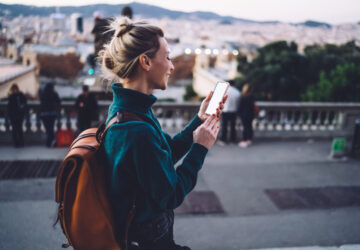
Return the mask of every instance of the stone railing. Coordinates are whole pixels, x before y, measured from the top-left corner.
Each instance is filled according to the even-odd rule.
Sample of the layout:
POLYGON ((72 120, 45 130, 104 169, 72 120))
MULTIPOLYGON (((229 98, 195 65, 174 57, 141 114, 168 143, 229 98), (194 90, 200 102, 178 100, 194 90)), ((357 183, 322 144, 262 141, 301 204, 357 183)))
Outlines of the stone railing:
POLYGON ((291 138, 295 137, 300 138, 304 137, 329 138, 338 136, 351 137, 354 128, 355 120, 360 118, 360 103, 323 103, 267 102, 257 102, 260 109, 259 116, 254 120, 253 125, 256 132, 256 137, 265 138, 291 138))
MULTIPOLYGON (((355 120, 360 118, 360 103, 301 103, 279 102, 256 102, 260 109, 259 115, 254 119, 253 124, 255 132, 255 137, 260 138, 329 138, 338 136, 351 137, 353 130, 355 120)), ((194 116, 198 111, 200 103, 176 103, 158 102, 153 107, 153 111, 159 120, 164 130, 172 134, 182 129, 194 116)), ((28 103, 29 112, 24 122, 25 140, 27 144, 32 144, 43 143, 45 140, 44 128, 39 117, 39 102, 35 101, 28 103)), ((56 122, 56 130, 63 129, 69 129, 76 130, 76 113, 73 101, 63 101, 61 104, 61 109, 56 122)), ((0 102, 0 143, 5 144, 11 143, 11 127, 6 112, 6 102, 0 102)), ((106 120, 107 110, 111 102, 100 101, 99 104, 99 118, 100 122, 106 120)), ((241 131, 241 123, 239 118, 236 126, 241 131)))

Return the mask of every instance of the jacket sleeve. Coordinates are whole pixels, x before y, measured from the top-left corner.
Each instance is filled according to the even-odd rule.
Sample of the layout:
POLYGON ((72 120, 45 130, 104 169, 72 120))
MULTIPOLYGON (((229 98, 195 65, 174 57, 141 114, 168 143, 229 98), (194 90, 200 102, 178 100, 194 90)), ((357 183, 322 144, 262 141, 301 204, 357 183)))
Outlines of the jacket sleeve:
POLYGON ((133 149, 133 161, 135 166, 137 178, 139 184, 145 193, 150 196, 155 203, 163 210, 174 209, 180 205, 186 196, 195 186, 197 179, 198 172, 201 168, 208 150, 200 144, 192 144, 188 154, 184 159, 181 165, 175 170, 171 154, 166 147, 161 147, 161 141, 157 132, 151 125, 144 124, 142 129, 138 132, 133 149))
POLYGON ((191 146, 193 143, 193 132, 198 126, 202 124, 202 120, 196 115, 190 123, 180 132, 173 137, 172 137, 168 134, 164 132, 165 137, 172 151, 172 156, 173 162, 174 164, 180 160, 189 150, 191 146))

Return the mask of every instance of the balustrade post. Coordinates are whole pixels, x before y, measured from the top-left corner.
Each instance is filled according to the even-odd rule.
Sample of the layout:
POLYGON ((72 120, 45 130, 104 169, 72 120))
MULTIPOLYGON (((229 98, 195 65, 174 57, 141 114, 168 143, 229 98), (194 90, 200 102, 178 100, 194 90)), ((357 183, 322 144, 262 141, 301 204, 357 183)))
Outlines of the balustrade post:
POLYGON ((320 130, 321 126, 321 110, 318 110, 316 113, 315 128, 316 130, 320 130))
POLYGON ((303 131, 304 119, 304 111, 300 111, 302 110, 298 111, 300 112, 297 124, 298 124, 300 132, 302 129, 303 131))
POLYGON ((57 130, 57 131, 61 130, 62 125, 61 116, 61 112, 60 110, 57 114, 56 124, 57 130))
POLYGON ((325 129, 328 130, 329 130, 329 126, 330 122, 329 123, 330 112, 332 111, 328 110, 325 110, 327 111, 323 111, 325 112, 324 125, 325 129))
POLYGON ((36 112, 36 132, 40 132, 41 130, 41 123, 40 112, 38 109, 36 112))
POLYGON ((26 111, 25 118, 25 128, 26 126, 25 132, 30 133, 31 131, 31 126, 30 115, 30 111, 29 109, 27 113, 26 111))
POLYGON ((181 122, 181 126, 184 127, 187 125, 188 117, 187 119, 188 111, 189 110, 183 109, 181 111, 181 118, 182 118, 181 122))
POLYGON ((172 121, 172 126, 174 129, 177 128, 177 119, 179 119, 180 115, 179 109, 175 109, 172 113, 171 117, 172 121))
POLYGON ((288 118, 290 115, 290 119, 288 119, 289 123, 288 121, 290 128, 291 132, 292 131, 294 130, 295 122, 296 110, 288 110, 288 118))
POLYGON ((66 122, 66 126, 67 130, 71 130, 72 129, 71 126, 71 110, 69 109, 65 109, 66 122))
POLYGON ((7 114, 5 114, 5 124, 6 132, 10 132, 10 124, 9 119, 7 114))
POLYGON ((287 118, 286 113, 283 109, 282 111, 279 111, 280 120, 279 122, 281 130, 284 131, 286 126, 287 118))

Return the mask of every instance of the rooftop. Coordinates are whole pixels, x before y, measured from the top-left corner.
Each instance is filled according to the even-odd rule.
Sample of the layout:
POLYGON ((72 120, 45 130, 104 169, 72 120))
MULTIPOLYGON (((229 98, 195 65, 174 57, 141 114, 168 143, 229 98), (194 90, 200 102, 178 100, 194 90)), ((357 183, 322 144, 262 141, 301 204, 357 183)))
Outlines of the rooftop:
POLYGON ((6 82, 31 71, 35 69, 35 66, 31 65, 32 66, 24 66, 17 64, 15 64, 10 62, 12 61, 5 58, 0 57, 0 84, 6 82))

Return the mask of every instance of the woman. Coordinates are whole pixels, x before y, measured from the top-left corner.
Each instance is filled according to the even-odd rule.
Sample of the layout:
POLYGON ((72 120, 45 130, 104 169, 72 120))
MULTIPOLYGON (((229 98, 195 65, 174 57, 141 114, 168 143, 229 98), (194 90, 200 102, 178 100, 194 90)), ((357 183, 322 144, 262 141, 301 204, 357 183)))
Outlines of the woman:
POLYGON ((110 200, 114 210, 115 226, 119 240, 124 247, 125 231, 125 222, 136 193, 136 213, 131 225, 128 238, 129 249, 159 250, 190 249, 187 247, 181 247, 175 244, 173 237, 173 227, 174 215, 173 210, 181 204, 185 197, 195 186, 198 172, 201 168, 207 152, 215 142, 219 129, 219 118, 223 103, 219 104, 217 115, 207 116, 205 110, 211 97, 211 92, 201 105, 199 112, 184 130, 172 138, 162 130, 158 121, 152 112, 151 107, 157 98, 151 94, 154 89, 166 89, 169 76, 174 69, 173 65, 170 59, 168 46, 161 29, 143 22, 131 23, 128 18, 116 19, 112 24, 115 33, 110 43, 104 46, 104 50, 100 51, 100 56, 104 73, 110 73, 118 78, 122 79, 122 86, 113 83, 113 102, 109 108, 107 123, 115 116, 117 112, 123 110, 134 113, 145 121, 132 121, 112 125, 105 136, 105 151, 111 167, 108 172, 110 200), (183 162, 175 171, 174 164, 186 154, 183 162))
POLYGON ((22 127, 25 114, 27 110, 27 101, 25 96, 19 89, 18 85, 15 82, 11 87, 9 93, 7 110, 8 112, 8 117, 9 117, 12 129, 12 133, 13 141, 15 147, 22 147, 24 146, 24 142, 23 129, 22 127))
POLYGON ((46 134, 46 146, 49 147, 55 146, 56 143, 54 129, 55 121, 60 108, 60 99, 57 93, 54 88, 54 85, 51 83, 47 83, 41 95, 40 100, 40 116, 45 128, 46 134))
POLYGON ((249 84, 245 84, 242 89, 242 91, 238 109, 239 114, 242 122, 243 128, 243 141, 242 141, 238 144, 239 146, 244 148, 249 146, 252 142, 253 134, 252 122, 254 118, 254 110, 255 100, 252 93, 252 86, 249 84))

